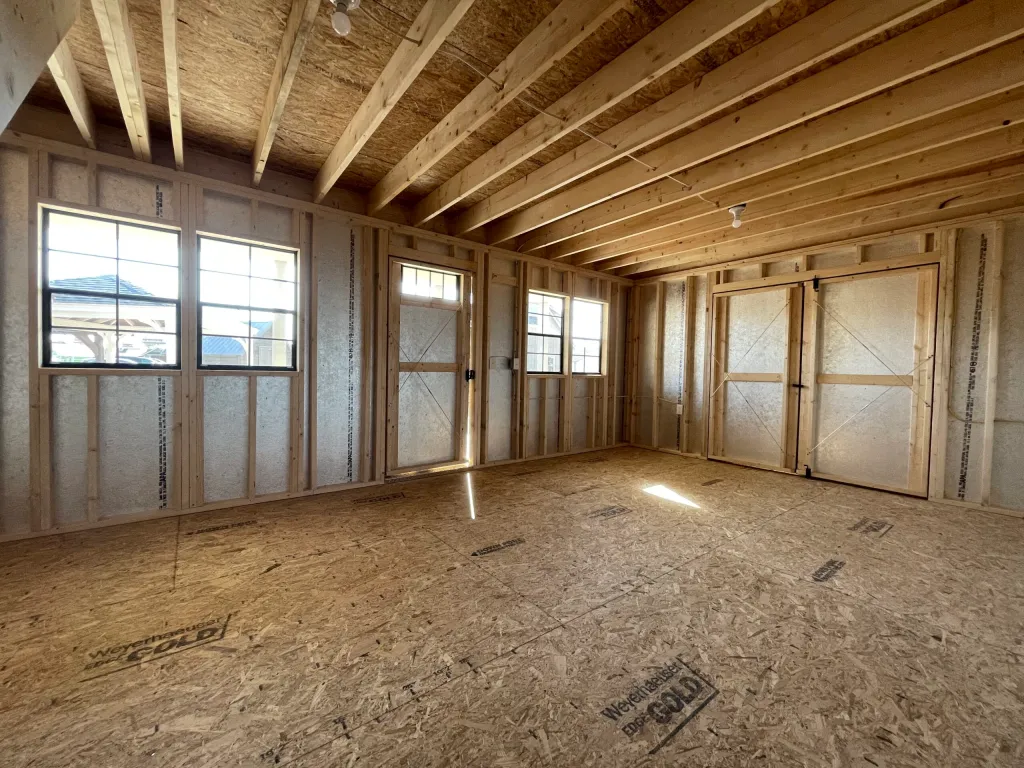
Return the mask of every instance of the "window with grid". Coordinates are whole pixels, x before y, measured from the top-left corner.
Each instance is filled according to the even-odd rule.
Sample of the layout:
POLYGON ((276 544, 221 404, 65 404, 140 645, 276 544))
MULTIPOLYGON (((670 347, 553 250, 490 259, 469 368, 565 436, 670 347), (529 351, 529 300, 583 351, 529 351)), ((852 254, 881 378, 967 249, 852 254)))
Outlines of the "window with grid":
POLYGON ((527 373, 550 373, 559 374, 563 373, 562 352, 564 337, 564 322, 565 298, 531 291, 528 296, 527 341, 527 373))
POLYGON ((571 340, 572 372, 580 374, 600 374, 603 348, 604 318, 604 305, 599 302, 577 299, 573 299, 572 312, 572 335, 571 340))
POLYGON ((176 231, 45 209, 43 221, 43 364, 47 366, 127 368, 154 367, 179 367, 180 310, 179 291, 180 235, 176 231))
POLYGON ((200 341, 198 365, 202 368, 234 369, 239 368, 296 370, 296 314, 297 292, 295 251, 223 240, 203 236, 199 238, 199 318, 200 341))
POLYGON ((449 301, 459 301, 459 275, 426 268, 407 265, 402 265, 401 292, 405 295, 449 301))

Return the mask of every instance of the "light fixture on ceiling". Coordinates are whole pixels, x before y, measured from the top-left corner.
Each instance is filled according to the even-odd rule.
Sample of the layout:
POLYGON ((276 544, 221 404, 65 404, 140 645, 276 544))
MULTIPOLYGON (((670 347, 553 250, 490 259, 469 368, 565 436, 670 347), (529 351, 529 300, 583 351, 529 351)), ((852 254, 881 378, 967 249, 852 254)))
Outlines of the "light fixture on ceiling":
POLYGON ((360 0, 328 0, 335 9, 331 19, 333 28, 336 34, 340 37, 346 37, 351 31, 351 21, 347 13, 358 8, 360 4, 360 0))
POLYGON ((747 206, 746 203, 742 203, 727 208, 732 215, 732 228, 740 228, 742 224, 741 217, 747 206))

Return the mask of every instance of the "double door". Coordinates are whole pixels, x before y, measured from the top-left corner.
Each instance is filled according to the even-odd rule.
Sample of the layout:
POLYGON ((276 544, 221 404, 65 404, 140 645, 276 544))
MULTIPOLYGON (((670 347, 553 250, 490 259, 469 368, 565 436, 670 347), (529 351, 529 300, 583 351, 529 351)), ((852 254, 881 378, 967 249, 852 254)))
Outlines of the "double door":
POLYGON ((927 494, 938 268, 935 264, 897 270, 866 273, 734 291, 722 285, 714 297, 708 456, 733 462, 923 496, 927 494))

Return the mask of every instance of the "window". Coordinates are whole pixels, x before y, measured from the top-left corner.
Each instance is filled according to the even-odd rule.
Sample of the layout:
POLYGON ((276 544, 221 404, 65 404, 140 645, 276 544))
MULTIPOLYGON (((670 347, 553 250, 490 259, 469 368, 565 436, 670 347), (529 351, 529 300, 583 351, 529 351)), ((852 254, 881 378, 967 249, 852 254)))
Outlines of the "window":
POLYGON ((552 373, 559 374, 563 373, 562 352, 564 334, 563 325, 565 298, 531 291, 528 297, 527 373, 552 373))
POLYGON ((179 367, 179 335, 180 331, 179 272, 180 245, 179 232, 45 209, 43 231, 43 364, 49 366, 127 368, 156 367, 179 367))
POLYGON ((296 252, 217 239, 207 237, 199 237, 199 325, 201 342, 198 363, 201 368, 245 368, 294 370, 296 366, 296 305, 297 299, 296 252))
POLYGON ((572 372, 582 374, 601 374, 601 365, 604 324, 604 306, 601 302, 573 299, 572 312, 572 372))
POLYGON ((459 302, 459 276, 454 274, 426 268, 402 265, 401 293, 405 295, 459 302))

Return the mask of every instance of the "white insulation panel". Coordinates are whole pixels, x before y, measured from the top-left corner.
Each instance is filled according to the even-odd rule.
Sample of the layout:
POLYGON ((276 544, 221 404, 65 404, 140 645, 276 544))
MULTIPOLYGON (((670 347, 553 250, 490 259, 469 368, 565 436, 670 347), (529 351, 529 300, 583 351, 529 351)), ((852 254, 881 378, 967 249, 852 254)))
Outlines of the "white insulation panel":
POLYGON ((680 450, 682 441, 682 417, 681 412, 685 394, 685 371, 687 350, 685 349, 686 285, 684 281, 665 282, 664 323, 664 333, 662 349, 662 372, 659 414, 658 447, 680 450))
POLYGON ((21 533, 30 530, 29 436, 28 301, 29 270, 28 263, 28 182, 29 156, 22 151, 0 148, 0 533, 21 533))
POLYGON ((99 510, 103 518, 168 509, 171 504, 174 460, 173 429, 174 420, 174 388, 179 382, 174 377, 138 376, 99 376, 98 436, 99 440, 99 510))
POLYGON ((290 388, 296 379, 289 377, 267 377, 257 377, 256 444, 256 467, 255 490, 257 496, 285 492, 289 490, 291 420, 290 415, 290 388))
POLYGON ((206 502, 243 498, 248 495, 248 378, 231 376, 206 376, 204 382, 203 423, 204 494, 206 502))
POLYGON ((456 458, 454 427, 457 375, 453 373, 418 372, 399 374, 398 468, 406 468, 452 461, 456 458))
POLYGON ((87 457, 88 449, 87 426, 87 378, 82 376, 59 376, 50 378, 51 394, 51 486, 53 518, 58 526, 85 521, 87 512, 87 457))
POLYGON ((704 382, 706 347, 705 336, 707 323, 706 298, 708 279, 706 275, 695 276, 693 283, 694 289, 692 299, 695 305, 693 343, 693 376, 690 385, 690 421, 688 435, 688 443, 684 450, 693 453, 701 453, 704 449, 706 430, 704 407, 704 382))
POLYGON ((363 320, 363 293, 361 231, 331 219, 317 217, 314 222, 317 265, 317 413, 317 485, 323 487, 358 481, 360 476, 362 428, 360 409, 360 395, 362 388, 362 361, 369 350, 362 350, 363 320))
MULTIPOLYGON (((487 371, 488 390, 487 395, 487 417, 486 453, 488 461, 500 461, 512 458, 512 401, 515 376, 513 369, 514 347, 513 332, 517 287, 493 283, 489 286, 488 323, 489 329, 487 371)), ((492 259, 491 264, 494 271, 497 264, 512 264, 506 260, 492 259)))
POLYGON ((653 446, 653 422, 656 405, 656 344, 658 329, 658 315, 657 284, 648 284, 635 288, 639 292, 637 319, 639 326, 639 337, 637 391, 637 421, 635 428, 634 441, 639 445, 653 446))

